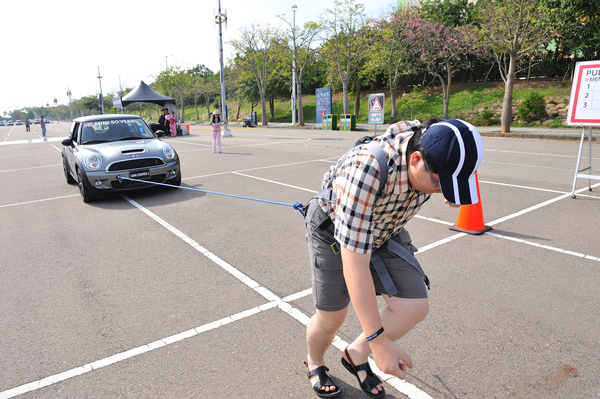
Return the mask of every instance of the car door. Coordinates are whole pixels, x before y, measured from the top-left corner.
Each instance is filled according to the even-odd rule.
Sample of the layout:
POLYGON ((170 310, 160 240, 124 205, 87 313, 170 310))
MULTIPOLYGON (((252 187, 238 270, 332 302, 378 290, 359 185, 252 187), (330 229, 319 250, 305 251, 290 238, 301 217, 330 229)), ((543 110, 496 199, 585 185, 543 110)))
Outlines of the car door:
POLYGON ((69 133, 69 137, 72 142, 71 146, 65 146, 65 152, 68 164, 71 171, 75 174, 76 166, 76 158, 79 145, 78 139, 79 137, 80 123, 76 122, 73 122, 69 133))

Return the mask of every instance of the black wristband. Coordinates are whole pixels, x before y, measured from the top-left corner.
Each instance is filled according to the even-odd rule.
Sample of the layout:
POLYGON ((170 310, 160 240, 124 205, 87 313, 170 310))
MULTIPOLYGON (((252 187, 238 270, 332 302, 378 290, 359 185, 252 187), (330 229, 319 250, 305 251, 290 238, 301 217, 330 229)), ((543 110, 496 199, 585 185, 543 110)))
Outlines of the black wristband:
POLYGON ((381 335, 384 331, 384 329, 382 326, 378 331, 370 336, 366 337, 366 341, 370 341, 376 338, 381 335))

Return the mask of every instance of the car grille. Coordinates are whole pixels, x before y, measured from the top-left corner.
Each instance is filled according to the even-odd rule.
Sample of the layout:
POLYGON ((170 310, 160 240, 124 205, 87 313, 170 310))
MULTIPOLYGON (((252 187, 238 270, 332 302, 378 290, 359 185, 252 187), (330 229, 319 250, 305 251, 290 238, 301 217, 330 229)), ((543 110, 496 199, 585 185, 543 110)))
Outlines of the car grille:
POLYGON ((112 188, 118 190, 126 190, 138 188, 147 187, 152 184, 146 183, 147 182, 163 183, 166 178, 166 174, 160 174, 151 177, 150 179, 145 179, 144 182, 138 181, 132 181, 124 179, 120 181, 116 180, 111 182, 112 188))
POLYGON ((114 163, 110 165, 108 171, 119 171, 150 167, 157 166, 161 166, 165 163, 159 158, 145 158, 143 159, 136 159, 119 162, 114 163))

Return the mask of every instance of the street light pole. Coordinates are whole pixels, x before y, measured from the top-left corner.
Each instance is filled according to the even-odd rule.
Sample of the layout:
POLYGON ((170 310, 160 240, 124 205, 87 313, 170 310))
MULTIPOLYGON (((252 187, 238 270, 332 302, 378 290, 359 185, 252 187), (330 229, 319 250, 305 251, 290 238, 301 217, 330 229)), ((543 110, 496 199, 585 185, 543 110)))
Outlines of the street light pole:
POLYGON ((69 104, 70 114, 70 118, 71 122, 73 120, 73 116, 71 102, 71 94, 70 88, 68 88, 67 95, 69 98, 69 104))
POLYGON ((58 109, 57 105, 58 101, 56 97, 54 99, 56 114, 57 119, 57 123, 59 122, 58 109))
POLYGON ((296 66, 296 57, 295 26, 295 13, 297 6, 296 4, 292 5, 293 15, 293 25, 292 29, 293 43, 293 59, 292 82, 292 98, 291 105, 292 117, 292 121, 291 125, 296 127, 296 66))
POLYGON ((98 76, 100 88, 100 99, 102 110, 102 115, 106 114, 105 113, 104 103, 102 91, 101 81, 102 75, 101 77, 99 66, 98 67, 98 76))
MULTIPOLYGON (((215 23, 219 25, 219 46, 220 68, 221 97, 222 106, 222 110, 223 120, 228 122, 228 118, 225 93, 224 71, 223 56, 222 31, 222 23, 227 23, 227 18, 226 14, 221 14, 221 5, 219 0, 218 3, 218 13, 215 17, 215 23)), ((228 128, 228 124, 224 124, 222 127, 222 137, 232 137, 232 135, 228 128)))

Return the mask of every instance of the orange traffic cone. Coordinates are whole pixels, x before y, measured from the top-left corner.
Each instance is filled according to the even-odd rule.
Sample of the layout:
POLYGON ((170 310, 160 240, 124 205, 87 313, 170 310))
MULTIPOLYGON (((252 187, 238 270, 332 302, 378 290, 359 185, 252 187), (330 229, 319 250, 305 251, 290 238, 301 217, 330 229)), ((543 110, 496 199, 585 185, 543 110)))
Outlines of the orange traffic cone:
POLYGON ((477 192, 479 199, 478 203, 470 205, 463 205, 460 207, 458 219, 455 225, 450 227, 451 230, 462 232, 475 235, 480 235, 487 231, 491 230, 492 226, 486 226, 484 222, 477 174, 475 176, 477 188, 477 192))

